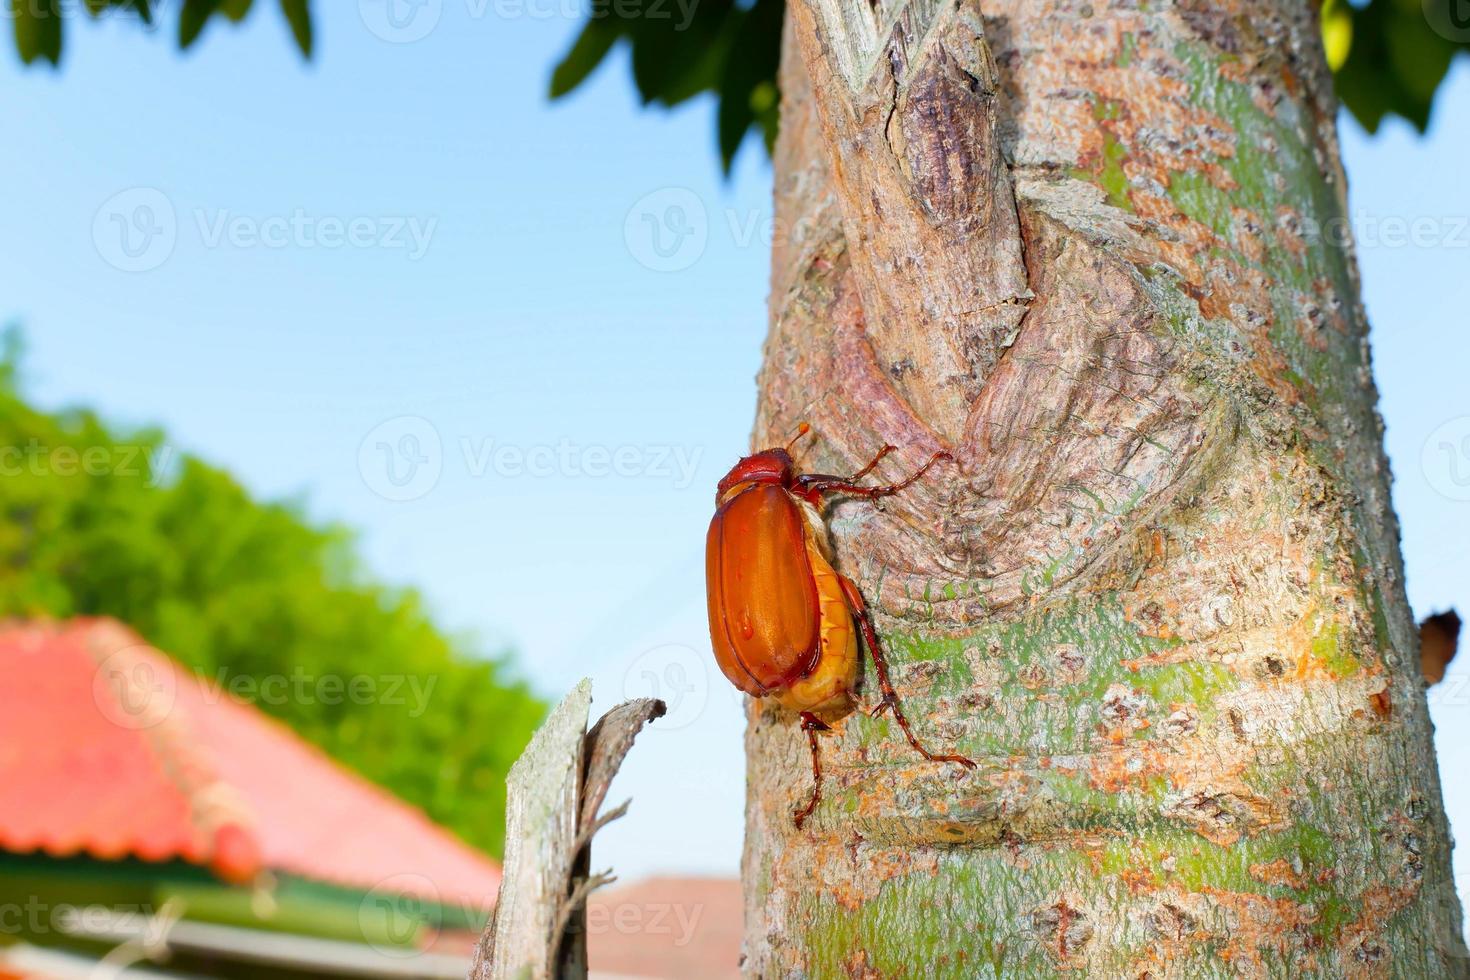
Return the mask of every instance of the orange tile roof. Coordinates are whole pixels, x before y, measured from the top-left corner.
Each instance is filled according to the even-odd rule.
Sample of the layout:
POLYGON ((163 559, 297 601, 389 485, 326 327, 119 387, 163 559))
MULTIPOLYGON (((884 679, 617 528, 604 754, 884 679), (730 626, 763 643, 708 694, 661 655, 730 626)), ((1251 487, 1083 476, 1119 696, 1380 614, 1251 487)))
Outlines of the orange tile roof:
POLYGON ((655 877, 627 885, 593 892, 587 907, 588 954, 590 972, 627 977, 679 980, 695 977, 705 980, 737 980, 741 976, 740 961, 743 927, 743 903, 740 882, 734 878, 697 878, 655 877))
POLYGON ((500 867, 407 804, 340 766, 282 725, 175 663, 113 620, 87 619, 60 623, 0 624, 0 850, 66 856, 82 854, 105 860, 132 857, 154 862, 175 859, 206 867, 225 880, 241 882, 267 869, 361 890, 379 889, 488 912, 500 883, 500 867))

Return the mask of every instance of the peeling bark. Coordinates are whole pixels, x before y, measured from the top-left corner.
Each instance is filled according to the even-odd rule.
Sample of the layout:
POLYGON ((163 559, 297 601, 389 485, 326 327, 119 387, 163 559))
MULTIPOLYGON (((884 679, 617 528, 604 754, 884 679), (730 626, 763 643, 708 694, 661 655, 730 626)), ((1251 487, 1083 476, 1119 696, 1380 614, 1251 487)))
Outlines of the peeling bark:
POLYGON ((900 446, 886 473, 905 472, 942 447, 959 459, 879 509, 839 504, 830 513, 840 566, 870 597, 910 716, 922 733, 981 762, 969 775, 921 764, 886 721, 854 713, 825 741, 826 799, 799 833, 789 812, 807 790, 805 743, 794 721, 769 704, 751 704, 746 855, 748 976, 1164 977, 1446 977, 1467 975, 1446 828, 1388 487, 1334 128, 1335 110, 1312 5, 1296 0, 1138 2, 802 0, 788 16, 776 174, 777 242, 755 447, 779 444, 804 420, 818 435, 801 461, 806 470, 849 472, 885 441, 900 446))

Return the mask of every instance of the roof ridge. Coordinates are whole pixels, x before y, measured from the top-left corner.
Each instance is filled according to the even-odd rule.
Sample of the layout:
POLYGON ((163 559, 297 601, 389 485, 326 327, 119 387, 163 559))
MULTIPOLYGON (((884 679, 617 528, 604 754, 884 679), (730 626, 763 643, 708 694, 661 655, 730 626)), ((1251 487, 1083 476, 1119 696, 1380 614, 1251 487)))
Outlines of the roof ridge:
POLYGON ((187 710, 178 704, 177 687, 182 682, 204 683, 204 679, 146 642, 135 632, 114 619, 102 618, 80 623, 85 649, 97 663, 120 710, 136 719, 140 737, 149 741, 165 775, 188 805, 191 820, 201 837, 210 867, 219 877, 234 883, 250 882, 263 870, 260 841, 254 831, 257 817, 244 794, 216 771, 207 751, 191 730, 187 710), (165 678, 155 678, 154 671, 162 671, 165 678))
MULTIPOLYGON (((332 766, 381 802, 406 812, 422 824, 453 839, 456 843, 500 868, 500 862, 463 839, 451 829, 439 823, 423 808, 399 796, 307 739, 284 720, 271 715, 252 702, 237 696, 204 674, 196 671, 149 643, 128 625, 112 617, 79 617, 54 623, 60 633, 79 626, 89 642, 89 652, 97 653, 90 645, 99 629, 105 634, 116 633, 117 638, 131 647, 141 647, 170 666, 177 678, 194 682, 202 688, 209 688, 218 703, 251 711, 254 723, 282 737, 301 750, 332 766)), ((229 787, 228 781, 221 780, 222 785, 229 787)), ((249 813, 248 802, 243 807, 249 813)))

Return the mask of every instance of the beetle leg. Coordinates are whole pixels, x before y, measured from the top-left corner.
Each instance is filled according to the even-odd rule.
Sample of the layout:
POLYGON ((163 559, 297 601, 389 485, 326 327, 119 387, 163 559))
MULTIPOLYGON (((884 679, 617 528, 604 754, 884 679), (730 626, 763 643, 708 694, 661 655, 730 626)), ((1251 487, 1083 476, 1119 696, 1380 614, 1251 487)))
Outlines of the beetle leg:
POLYGON ((883 698, 870 712, 870 716, 876 717, 890 710, 911 746, 922 756, 931 761, 956 763, 972 770, 976 764, 968 758, 957 754, 936 755, 927 750, 917 739, 903 711, 889 676, 887 663, 865 603, 857 587, 845 576, 839 574, 838 578, 850 609, 858 621, 875 668, 883 698))
POLYGON ((849 481, 854 482, 869 474, 887 455, 896 450, 897 447, 890 444, 885 444, 879 450, 873 458, 860 470, 848 478, 849 481))
POLYGON ((863 486, 853 482, 868 473, 887 452, 880 453, 868 467, 851 477, 842 477, 812 474, 806 474, 795 478, 800 491, 822 495, 838 493, 868 499, 883 497, 895 494, 905 489, 924 476, 929 469, 941 459, 953 461, 953 456, 947 451, 936 452, 923 466, 905 480, 895 484, 876 486, 863 486))
POLYGON ((795 825, 799 831, 807 817, 814 811, 820 800, 821 788, 821 776, 820 753, 817 733, 831 731, 830 727, 809 711, 801 711, 800 716, 802 730, 806 733, 811 754, 814 782, 812 795, 808 803, 794 814, 795 825))

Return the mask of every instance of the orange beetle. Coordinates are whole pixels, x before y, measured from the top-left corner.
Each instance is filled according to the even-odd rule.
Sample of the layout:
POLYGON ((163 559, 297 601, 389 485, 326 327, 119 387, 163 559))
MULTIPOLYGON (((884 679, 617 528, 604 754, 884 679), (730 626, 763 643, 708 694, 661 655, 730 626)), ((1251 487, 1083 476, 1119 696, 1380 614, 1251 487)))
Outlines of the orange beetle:
MULTIPOLYGON (((834 721, 850 712, 858 675, 857 622, 873 662, 883 697, 870 713, 874 717, 889 709, 913 748, 928 760, 974 767, 974 762, 960 755, 934 755, 918 741, 901 709, 876 632, 857 586, 833 568, 831 545, 820 509, 829 497, 841 495, 873 499, 898 493, 918 480, 940 459, 953 460, 948 452, 936 452, 921 469, 902 482, 879 487, 856 484, 896 447, 886 444, 864 468, 850 477, 796 473, 789 446, 762 451, 741 459, 717 485, 716 511, 708 530, 706 564, 708 608, 713 652, 724 675, 741 690, 755 697, 770 697, 799 714, 811 751, 815 785, 810 801, 794 815, 798 829, 820 801, 821 772, 817 733, 831 730, 823 717, 834 721)), ((792 443, 811 430, 803 423, 792 443)))

